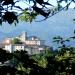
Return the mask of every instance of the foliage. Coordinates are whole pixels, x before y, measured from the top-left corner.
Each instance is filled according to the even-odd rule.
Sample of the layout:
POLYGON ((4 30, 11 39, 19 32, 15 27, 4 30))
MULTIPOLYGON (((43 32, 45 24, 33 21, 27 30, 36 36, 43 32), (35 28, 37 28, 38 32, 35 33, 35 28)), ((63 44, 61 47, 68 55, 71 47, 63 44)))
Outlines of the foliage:
POLYGON ((0 74, 3 73, 1 74, 6 75, 4 73, 8 74, 9 72, 9 75, 12 75, 14 72, 14 75, 18 75, 16 74, 21 75, 31 75, 35 74, 40 75, 44 74, 49 75, 74 75, 75 73, 74 71, 75 67, 75 50, 74 52, 75 48, 69 48, 68 47, 69 51, 65 48, 65 52, 62 54, 61 55, 62 51, 63 48, 61 48, 60 52, 59 50, 57 54, 55 54, 55 51, 46 51, 46 53, 45 54, 41 54, 37 55, 29 56, 26 51, 21 51, 23 50, 19 51, 15 51, 12 55, 14 59, 13 61, 18 64, 14 65, 14 62, 13 64, 14 66, 13 67, 9 66, 4 65, 6 66, 0 66, 0 70, 1 70, 0 74), (10 68, 10 70, 7 69, 10 68))
POLYGON ((54 5, 50 3, 50 0, 44 1, 46 0, 15 0, 17 1, 13 0, 0 0, 0 24, 2 24, 2 22, 8 22, 9 24, 16 23, 14 24, 18 23, 18 16, 22 16, 22 20, 27 21, 25 22, 30 22, 31 23, 34 19, 35 21, 35 19, 37 16, 39 14, 45 17, 45 19, 46 19, 52 16, 66 8, 67 10, 71 4, 71 3, 75 3, 75 1, 73 0, 55 0, 57 1, 57 5, 55 7, 54 5), (19 5, 17 6, 16 7, 16 3, 21 2, 21 1, 26 4, 30 6, 29 7, 25 7, 24 9, 20 6, 19 5), (62 2, 66 2, 66 6, 62 7, 62 2), (20 12, 22 13, 18 13, 18 10, 22 11, 20 12), (16 11, 13 9, 16 8, 16 11), (29 3, 29 4, 26 3, 30 2, 29 3))
POLYGON ((12 57, 10 53, 5 50, 4 50, 0 48, 0 62, 3 63, 6 61, 11 59, 12 57))
MULTIPOLYGON (((57 37, 52 38, 55 40, 52 42, 57 42, 57 44, 59 47, 57 48, 57 52, 55 51, 51 51, 50 49, 46 49, 46 53, 45 54, 33 55, 34 56, 28 55, 26 51, 16 51, 12 53, 10 53, 2 49, 0 49, 0 63, 1 61, 0 68, 0 75, 75 75, 75 48, 70 46, 68 46, 64 43, 66 42, 70 42, 70 41, 75 39, 75 35, 71 37, 70 37, 67 39, 65 39, 59 36, 57 37), (4 63, 8 62, 6 61, 9 61, 8 65, 4 63), (12 62, 12 66, 11 64, 12 62)), ((27 0, 25 1, 33 2, 33 5, 29 7, 31 7, 31 9, 27 8, 25 10, 19 7, 20 6, 15 6, 16 2, 13 1, 15 0, 0 0, 0 24, 2 24, 2 22, 9 22, 7 23, 12 24, 15 20, 18 24, 18 15, 14 12, 12 12, 12 9, 15 7, 21 10, 22 12, 23 10, 21 19, 27 21, 27 22, 31 22, 35 19, 38 14, 40 14, 46 18, 48 18, 50 14, 53 15, 59 12, 65 8, 67 8, 68 10, 68 8, 73 1, 75 4, 75 1, 73 0, 57 0, 57 4, 58 4, 56 8, 54 8, 54 6, 47 1, 46 3, 44 0, 27 0), (45 6, 47 5, 51 6, 53 7, 52 11, 51 9, 47 10, 44 8, 49 8, 45 6), (62 7, 61 4, 64 1, 68 4, 64 7, 62 7), (37 5, 38 3, 40 6, 39 8, 37 5), (3 7, 7 6, 6 7, 6 8, 3 7), (11 12, 9 11, 10 9, 11 11, 11 12), (41 7, 43 8, 40 8, 41 7)), ((22 43, 19 39, 15 38, 13 41, 14 44, 20 44, 22 43)), ((75 31, 74 32, 75 34, 75 31)))
POLYGON ((38 16, 38 13, 34 11, 25 10, 23 13, 23 15, 19 18, 23 21, 30 22, 31 23, 34 19, 35 21, 37 14, 38 16))
POLYGON ((74 40, 74 36, 70 37, 67 39, 63 38, 59 36, 53 38, 54 42, 57 42, 57 46, 58 44, 59 46, 57 49, 57 51, 52 50, 54 49, 46 48, 45 53, 45 54, 32 55, 28 55, 26 51, 22 50, 20 51, 16 51, 12 53, 8 53, 4 50, 1 49, 0 54, 0 62, 2 62, 2 64, 0 66, 0 75, 9 75, 7 74, 11 75, 15 74, 13 75, 36 75, 34 74, 39 75, 44 75, 42 74, 47 75, 75 75, 75 47, 69 46, 67 46, 65 42, 71 42, 69 41, 74 40), (9 61, 7 66, 6 61, 9 61))
POLYGON ((14 38, 12 42, 14 44, 22 44, 21 40, 17 38, 14 38))
POLYGON ((7 12, 2 16, 3 20, 3 21, 7 21, 10 25, 11 24, 16 20, 17 24, 18 22, 18 21, 17 17, 14 12, 7 12))

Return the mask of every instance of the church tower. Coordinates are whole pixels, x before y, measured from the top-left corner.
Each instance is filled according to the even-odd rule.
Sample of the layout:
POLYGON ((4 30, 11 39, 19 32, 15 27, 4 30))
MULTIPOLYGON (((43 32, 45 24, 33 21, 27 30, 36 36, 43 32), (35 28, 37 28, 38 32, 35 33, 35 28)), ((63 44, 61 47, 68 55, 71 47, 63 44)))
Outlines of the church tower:
POLYGON ((21 41, 24 42, 27 40, 27 32, 23 31, 21 37, 21 41))

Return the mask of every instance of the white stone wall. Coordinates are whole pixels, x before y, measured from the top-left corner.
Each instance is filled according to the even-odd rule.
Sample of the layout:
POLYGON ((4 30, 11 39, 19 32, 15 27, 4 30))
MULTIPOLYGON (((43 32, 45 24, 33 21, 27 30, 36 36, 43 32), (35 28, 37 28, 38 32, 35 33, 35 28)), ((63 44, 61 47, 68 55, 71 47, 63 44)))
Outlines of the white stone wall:
POLYGON ((14 51, 19 50, 24 50, 26 48, 23 46, 17 46, 19 45, 15 46, 17 45, 13 46, 13 49, 14 51))
POLYGON ((12 51, 12 45, 11 44, 9 45, 5 45, 5 48, 3 48, 11 53, 12 51))
POLYGON ((40 40, 36 41, 38 40, 26 40, 25 43, 27 45, 40 45, 38 46, 43 45, 44 45, 43 41, 38 41, 40 40))
POLYGON ((36 47, 37 48, 26 47, 23 45, 24 46, 20 45, 22 46, 18 45, 13 45, 9 44, 11 45, 5 45, 5 50, 9 51, 11 54, 11 52, 19 50, 19 51, 21 50, 25 50, 29 53, 27 54, 31 54, 30 55, 43 53, 45 52, 44 48, 40 47, 42 48, 36 47))

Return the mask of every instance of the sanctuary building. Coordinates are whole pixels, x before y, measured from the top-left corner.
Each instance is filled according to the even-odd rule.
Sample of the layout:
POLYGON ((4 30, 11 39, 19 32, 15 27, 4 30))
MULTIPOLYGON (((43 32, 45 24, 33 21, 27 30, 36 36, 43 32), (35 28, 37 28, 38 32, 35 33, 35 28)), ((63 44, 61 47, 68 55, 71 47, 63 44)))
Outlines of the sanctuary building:
POLYGON ((4 40, 4 48, 2 48, 10 52, 11 53, 18 50, 20 51, 21 50, 25 50, 29 53, 28 54, 32 55, 35 54, 45 53, 45 48, 46 48, 44 40, 42 40, 39 38, 35 36, 28 37, 27 34, 27 32, 22 32, 22 34, 16 37, 14 37, 18 39, 22 42, 20 43, 13 43, 14 38, 8 38, 4 40))

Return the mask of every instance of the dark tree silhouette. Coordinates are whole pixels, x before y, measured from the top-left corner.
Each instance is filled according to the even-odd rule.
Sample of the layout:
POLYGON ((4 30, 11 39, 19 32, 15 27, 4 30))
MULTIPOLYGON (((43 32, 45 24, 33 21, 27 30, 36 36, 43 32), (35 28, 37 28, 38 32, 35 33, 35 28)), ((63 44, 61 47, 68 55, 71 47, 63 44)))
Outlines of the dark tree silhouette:
POLYGON ((12 57, 12 55, 8 52, 7 51, 0 48, 0 61, 2 64, 6 61, 10 60, 12 57))
POLYGON ((34 15, 35 17, 38 15, 35 15, 37 12, 39 16, 39 14, 40 14, 46 18, 44 20, 52 16, 66 8, 67 10, 68 8, 69 7, 71 3, 75 3, 75 1, 74 0, 56 0, 57 2, 57 6, 55 6, 52 4, 51 4, 49 0, 48 1, 42 0, 0 0, 0 24, 2 24, 2 22, 8 22, 9 24, 16 23, 14 24, 18 23, 18 16, 22 16, 21 15, 23 16, 25 14, 25 15, 29 17, 27 18, 26 16, 24 20, 27 21, 32 22, 34 19, 34 15), (29 2, 28 6, 29 4, 29 7, 23 9, 22 7, 18 5, 17 7, 16 4, 17 2, 21 2, 21 1, 26 4, 28 4, 25 2, 29 2), (63 1, 64 1, 68 4, 66 6, 62 7, 61 4, 63 1), (31 13, 30 14, 30 15, 26 15, 27 13, 24 13, 24 11, 31 13), (21 12, 19 15, 18 10, 21 10, 21 12), (38 7, 37 4, 40 4, 41 7, 38 7), (18 8, 16 10, 18 11, 14 11, 14 8, 18 8), (49 7, 45 6, 47 5, 51 7, 49 7), (33 4, 34 5, 31 4, 32 2, 33 4), (31 15, 32 13, 33 13, 33 15, 31 15))

